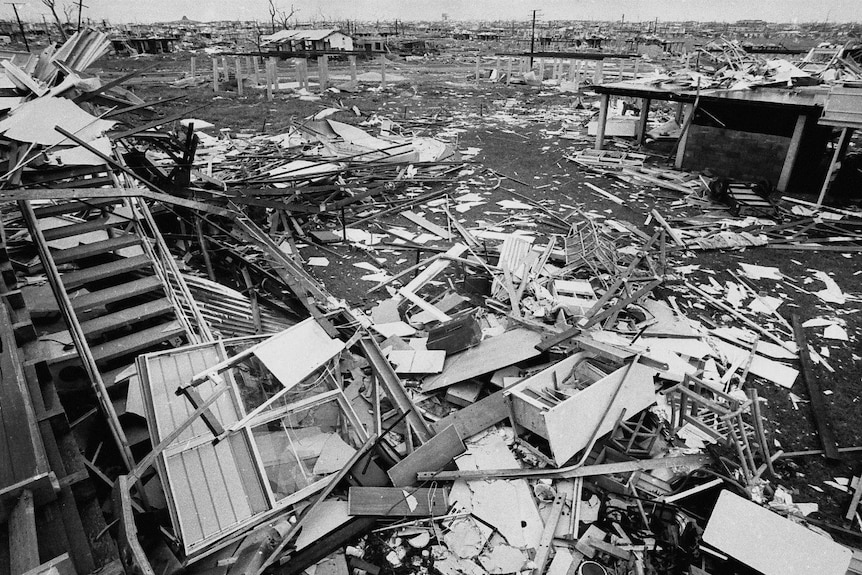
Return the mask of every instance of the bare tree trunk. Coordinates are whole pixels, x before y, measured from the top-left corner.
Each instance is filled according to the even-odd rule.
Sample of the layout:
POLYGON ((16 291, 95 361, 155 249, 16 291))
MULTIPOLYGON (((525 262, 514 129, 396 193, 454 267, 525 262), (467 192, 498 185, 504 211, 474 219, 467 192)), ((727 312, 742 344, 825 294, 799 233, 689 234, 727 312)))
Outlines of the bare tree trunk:
POLYGON ((52 14, 54 18, 58 29, 63 41, 67 40, 67 36, 55 8, 56 0, 42 0, 42 3, 50 9, 52 14))

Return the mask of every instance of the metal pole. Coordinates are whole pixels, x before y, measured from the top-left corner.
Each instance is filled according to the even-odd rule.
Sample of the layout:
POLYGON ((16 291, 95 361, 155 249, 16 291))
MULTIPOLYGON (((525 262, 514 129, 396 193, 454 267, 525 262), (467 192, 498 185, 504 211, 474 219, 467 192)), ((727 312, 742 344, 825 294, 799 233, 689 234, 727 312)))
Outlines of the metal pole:
POLYGON ((532 69, 533 63, 534 44, 535 38, 535 30, 536 16, 537 10, 533 10, 532 21, 531 46, 530 44, 530 69, 532 69))

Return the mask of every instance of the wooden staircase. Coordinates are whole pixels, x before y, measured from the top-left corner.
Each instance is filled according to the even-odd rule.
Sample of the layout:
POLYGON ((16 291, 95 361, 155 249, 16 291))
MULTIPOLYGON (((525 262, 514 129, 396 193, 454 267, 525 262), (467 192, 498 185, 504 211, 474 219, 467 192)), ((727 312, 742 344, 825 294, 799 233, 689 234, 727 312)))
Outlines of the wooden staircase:
POLYGON ((59 389, 71 392, 93 385, 104 413, 121 423, 124 433, 115 430, 115 439, 129 447, 147 439, 145 424, 139 416, 124 417, 129 383, 135 384, 134 360, 140 354, 200 340, 200 327, 190 320, 188 310, 196 308, 177 286, 176 273, 164 259, 170 257, 159 238, 152 233, 142 212, 149 217, 147 206, 135 199, 101 198, 75 200, 35 207, 23 202, 18 203, 34 244, 41 245, 39 258, 24 265, 27 274, 44 273, 50 278, 56 269, 58 283, 24 288, 23 295, 32 316, 39 326, 39 355, 30 360, 48 365, 59 389))
MULTIPOLYGON (((60 278, 98 366, 107 370, 118 367, 114 362, 132 363, 135 355, 176 338, 185 340, 185 329, 176 318, 175 309, 166 292, 163 280, 156 274, 154 263, 143 245, 147 240, 138 233, 136 222, 117 214, 124 206, 117 207, 118 200, 95 200, 91 207, 88 201, 67 202, 33 209, 39 228, 48 244, 53 261, 61 271, 60 278)), ((26 294, 32 318, 46 318, 59 315, 59 306, 48 284, 26 294)), ((51 367, 77 361, 78 353, 73 348, 60 353, 52 353, 47 362, 51 367)), ((43 335, 41 339, 72 343, 67 330, 43 335)))

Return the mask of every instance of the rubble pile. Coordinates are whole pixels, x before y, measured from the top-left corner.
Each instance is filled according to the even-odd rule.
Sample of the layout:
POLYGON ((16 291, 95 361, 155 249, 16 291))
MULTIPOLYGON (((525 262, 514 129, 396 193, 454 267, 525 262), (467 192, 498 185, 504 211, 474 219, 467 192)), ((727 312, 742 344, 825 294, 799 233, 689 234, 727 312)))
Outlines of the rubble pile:
MULTIPOLYGON (((862 572, 856 526, 862 481, 841 477, 849 508, 844 526, 816 518, 818 504, 789 485, 800 453, 763 414, 770 397, 784 394, 811 415, 825 459, 841 458, 818 370, 832 371, 829 345, 812 346, 813 329, 838 346, 850 341, 844 305, 860 303, 859 294, 816 268, 790 278, 777 267, 744 263, 714 271, 698 256, 709 250, 860 250, 860 213, 776 197, 754 184, 667 169, 640 152, 569 149, 559 159, 580 170, 578 185, 590 202, 533 196, 538 187, 478 163, 479 148, 463 147, 458 137, 476 118, 461 111, 399 119, 340 105, 294 121, 282 135, 218 133, 190 110, 164 115, 114 81, 103 84, 82 71, 107 49, 100 33, 84 30, 57 51, 3 64, 14 90, 0 124, 5 163, 2 195, 3 405, 19 405, 23 477, 0 474, 0 508, 12 534, 9 554, 29 570, 55 560, 67 572, 282 574, 405 573, 455 575, 763 572, 844 574, 862 572), (320 276, 356 267, 363 304, 334 296, 320 276), (788 310, 792 291, 818 298, 820 308, 788 310), (601 201, 630 210, 626 220, 598 207, 601 201)), ((522 126, 559 121, 561 130, 541 132, 570 144, 593 114, 589 109, 518 111, 518 102, 504 99, 486 119, 497 131, 517 139, 522 126)), ((733 84, 760 75, 772 83, 795 71, 753 65, 732 45, 722 46, 727 68, 716 81, 733 84)), ((689 72, 681 81, 708 88, 689 72)))

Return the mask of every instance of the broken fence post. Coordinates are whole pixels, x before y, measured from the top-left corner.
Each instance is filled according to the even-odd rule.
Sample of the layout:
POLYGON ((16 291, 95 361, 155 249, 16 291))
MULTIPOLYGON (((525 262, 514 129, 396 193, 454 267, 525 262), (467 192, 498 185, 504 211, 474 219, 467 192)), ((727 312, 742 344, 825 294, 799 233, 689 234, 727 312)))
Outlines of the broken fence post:
POLYGON ((272 68, 271 61, 267 60, 265 63, 265 75, 266 93, 267 101, 273 101, 272 81, 271 83, 272 72, 272 68))
POLYGON ((795 312, 792 316, 793 330, 801 367, 801 373, 809 395, 809 403, 825 457, 830 460, 840 460, 841 458, 831 420, 828 415, 825 396, 818 380, 814 377, 813 366, 809 350, 809 346, 801 320, 795 312))
POLYGON ((350 71, 350 81, 353 83, 357 82, 357 61, 356 56, 350 55, 352 56, 348 56, 348 60, 350 71))
POLYGON ((278 78, 277 61, 275 57, 269 57, 270 72, 268 81, 271 86, 272 91, 278 91, 278 78))

